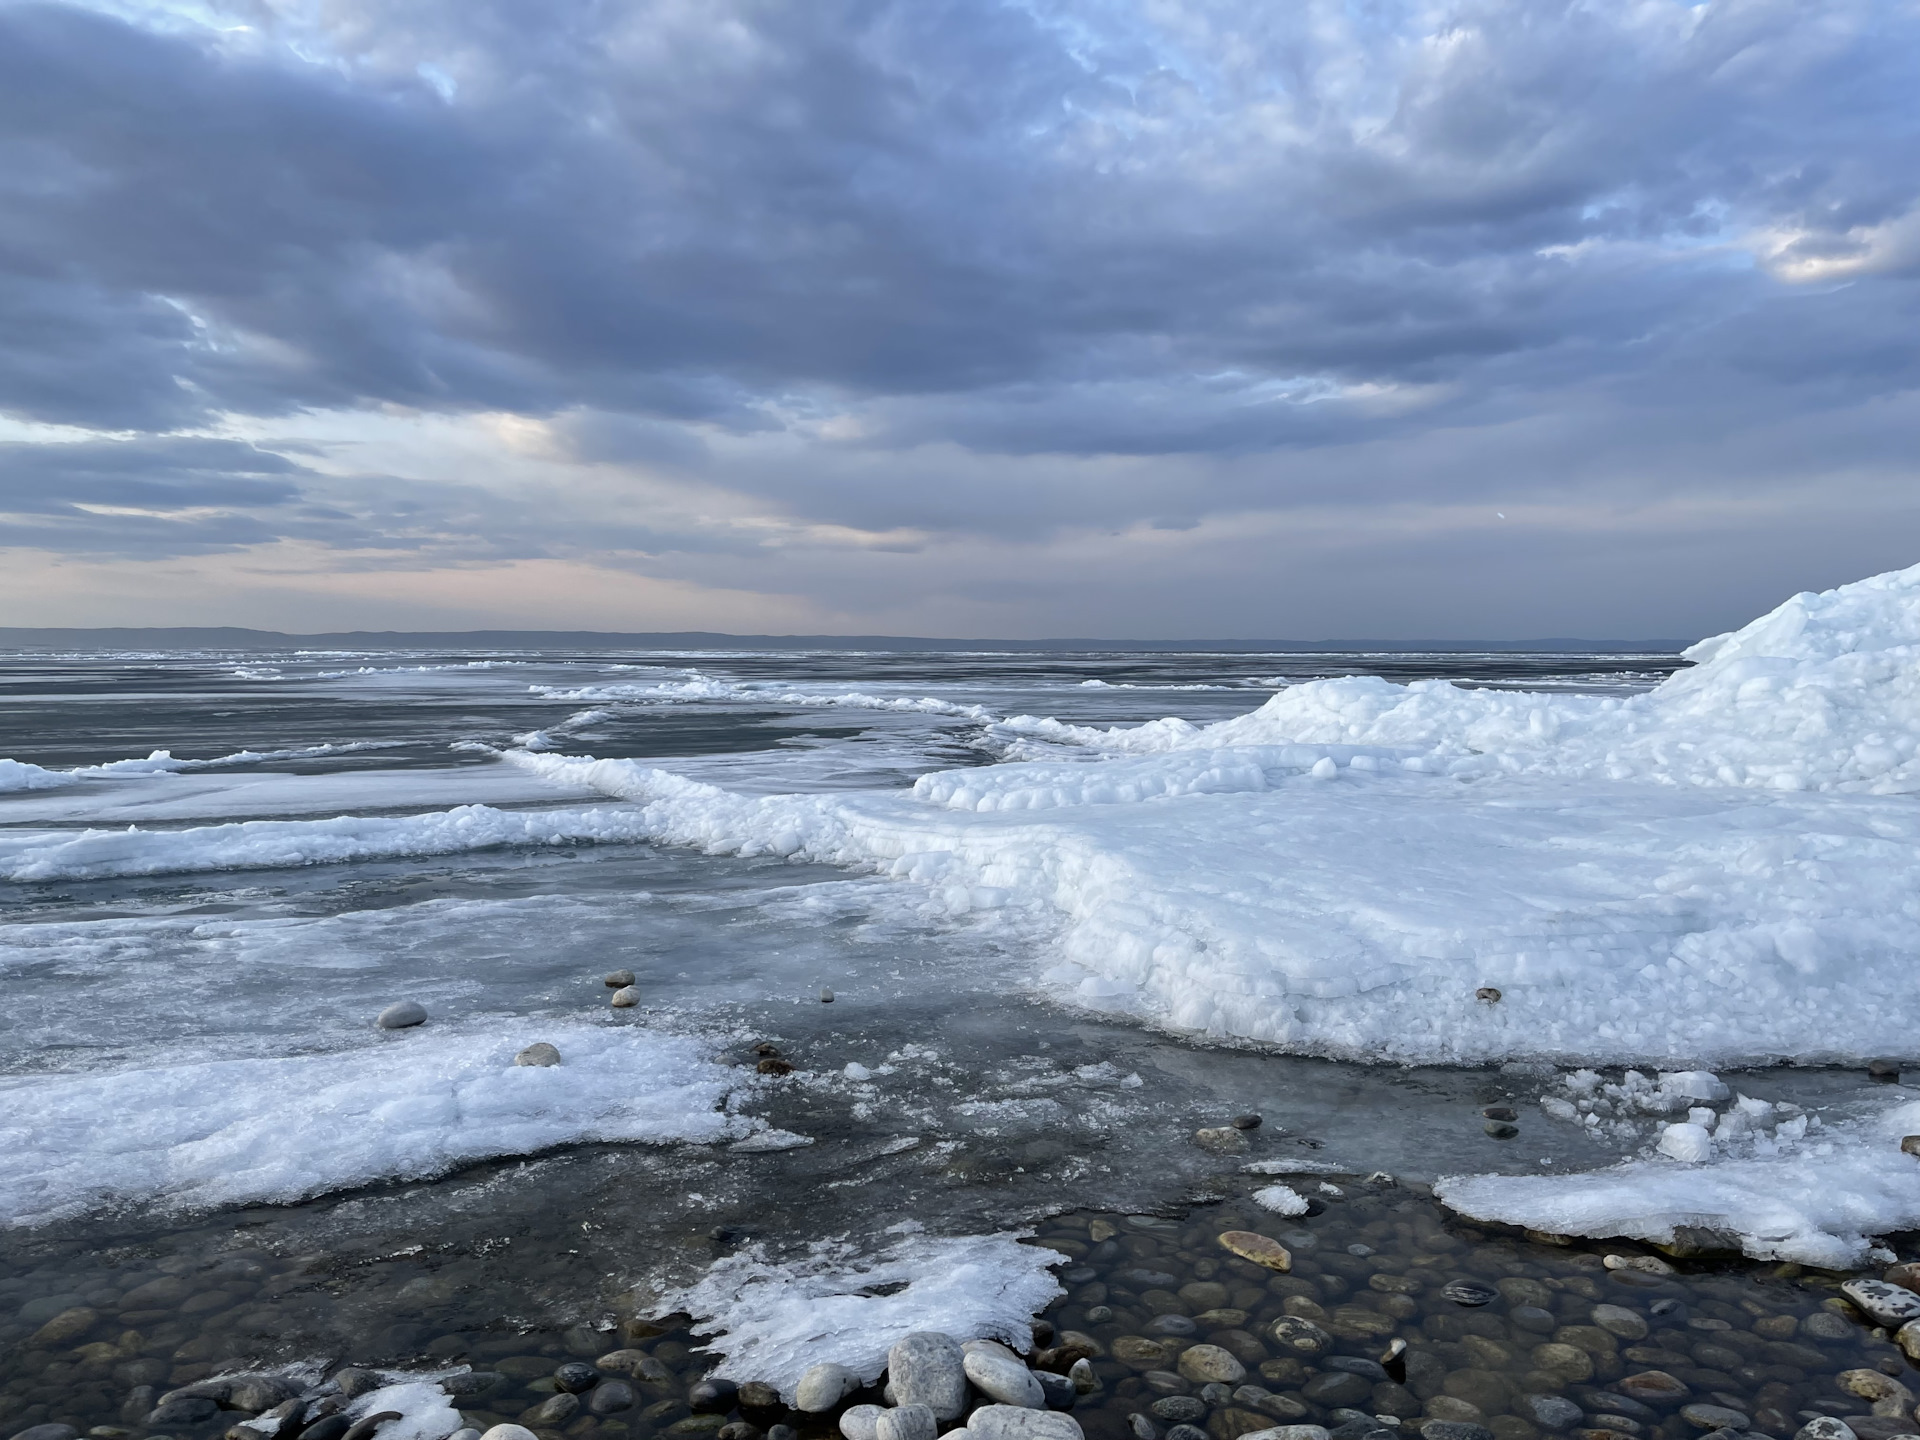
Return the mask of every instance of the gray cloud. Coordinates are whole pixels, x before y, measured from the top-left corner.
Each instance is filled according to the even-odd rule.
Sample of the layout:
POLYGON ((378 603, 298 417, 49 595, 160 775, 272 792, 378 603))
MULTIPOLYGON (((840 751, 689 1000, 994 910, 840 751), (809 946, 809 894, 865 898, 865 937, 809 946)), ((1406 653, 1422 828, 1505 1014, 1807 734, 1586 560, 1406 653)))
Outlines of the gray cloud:
MULTIPOLYGON (((1920 15, 1890 0, 1737 0, 1548 10, 1510 0, 1386 6, 820 0, 816 5, 348 0, 312 9, 229 0, 226 30, 136 22, 77 5, 0 5, 0 410, 19 418, 156 433, 218 419, 380 405, 545 415, 579 462, 637 466, 744 495, 799 522, 1017 540, 1307 506, 1768 494, 1899 464, 1920 324, 1920 159, 1909 116, 1920 15)), ((696 524, 599 521, 559 504, 547 516, 449 484, 322 485, 293 461, 189 451, 179 435, 47 464, 9 452, 8 508, 75 545, 86 531, 107 551, 188 522, 112 520, 61 503, 224 508, 190 544, 239 547, 273 537, 471 557, 580 553, 694 556, 716 576, 752 545, 696 524)))

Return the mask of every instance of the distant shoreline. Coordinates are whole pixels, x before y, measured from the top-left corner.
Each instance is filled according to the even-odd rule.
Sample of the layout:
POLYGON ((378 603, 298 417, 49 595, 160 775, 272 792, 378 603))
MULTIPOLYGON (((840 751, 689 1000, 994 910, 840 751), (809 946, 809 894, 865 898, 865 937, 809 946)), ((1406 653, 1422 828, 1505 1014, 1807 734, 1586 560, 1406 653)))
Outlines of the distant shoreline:
POLYGON ((1673 655, 1692 642, 1669 639, 1625 641, 1554 637, 1524 640, 1166 640, 1071 638, 1024 640, 865 635, 738 635, 719 632, 621 632, 488 630, 437 632, 364 631, 299 634, 233 627, 0 628, 0 651, 99 649, 199 650, 364 649, 514 650, 664 650, 968 652, 1317 653, 1560 653, 1673 655))

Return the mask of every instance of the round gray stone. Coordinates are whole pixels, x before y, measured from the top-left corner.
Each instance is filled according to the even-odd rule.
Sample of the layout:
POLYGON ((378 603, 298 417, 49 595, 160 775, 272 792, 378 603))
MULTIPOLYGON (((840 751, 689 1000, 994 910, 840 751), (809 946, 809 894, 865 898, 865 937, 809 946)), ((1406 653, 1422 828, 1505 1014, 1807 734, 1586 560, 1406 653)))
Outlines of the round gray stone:
POLYGON ((1492 1432, 1483 1426, 1466 1422, 1435 1420, 1427 1422, 1420 1427, 1420 1433, 1424 1440, 1494 1440, 1492 1432))
POLYGON ((967 1380, 962 1349, 957 1341, 942 1332, 913 1332, 895 1343, 888 1353, 889 1385, 898 1404, 924 1405, 943 1423, 964 1415, 967 1404, 967 1380))
POLYGON ((930 1408, 923 1404, 910 1404, 883 1411, 876 1424, 877 1440, 938 1440, 939 1424, 930 1408))
POLYGON ((1524 1413, 1543 1429, 1550 1431, 1561 1431, 1577 1423, 1583 1414, 1580 1406, 1563 1396, 1532 1394, 1523 1397, 1524 1413))
POLYGON ((860 1387, 859 1377, 846 1367, 832 1362, 822 1362, 811 1367, 802 1375, 796 1387, 795 1407, 805 1413, 824 1413, 833 1409, 847 1396, 860 1387))
POLYGON ((636 1402, 635 1392, 627 1382, 620 1380, 604 1380, 592 1390, 587 1406, 594 1415, 607 1415, 632 1409, 636 1402))
POLYGON ((1207 1413, 1207 1406, 1198 1398, 1188 1395, 1173 1395, 1159 1398, 1150 1405, 1149 1412, 1156 1418, 1169 1423, 1193 1423, 1203 1420, 1207 1413))
POLYGON ((1857 1440, 1855 1433, 1842 1419, 1823 1416, 1811 1420, 1796 1433, 1793 1440, 1857 1440))
POLYGON ((839 1417, 838 1428, 845 1440, 877 1440, 879 1418, 884 1412, 881 1406, 869 1404, 851 1406, 839 1417))
POLYGON ((1703 1431, 1716 1431, 1725 1429, 1742 1430, 1749 1428, 1752 1422, 1746 1414, 1728 1407, 1705 1403, 1691 1403, 1681 1407, 1679 1414, 1686 1422, 1703 1431))
POLYGON ((45 1423, 30 1427, 13 1435, 10 1440, 76 1440, 78 1433, 74 1426, 57 1423, 45 1423))
POLYGON ((1330 1371, 1312 1376, 1300 1389, 1301 1398, 1310 1404, 1326 1408, 1359 1405, 1371 1396, 1372 1383, 1361 1376, 1342 1371, 1330 1371))
POLYGON ((387 1007, 380 1012, 375 1023, 379 1028, 392 1030, 414 1027, 425 1023, 428 1017, 425 1008, 416 1001, 401 1001, 387 1007))
POLYGON ((552 1067, 562 1065, 561 1053, 549 1042, 537 1042, 518 1052, 514 1058, 514 1065, 525 1067, 552 1067))
MULTIPOLYGON (((997 1346, 991 1350, 977 1343, 963 1352, 963 1367, 966 1378, 985 1395, 1002 1406, 1036 1409, 1044 1409, 1046 1401, 1045 1392, 1030 1370, 1009 1352, 997 1346)), ((973 1429, 971 1418, 968 1428, 973 1429)))
POLYGON ((1057 1411, 991 1403, 976 1410, 969 1417, 966 1429, 972 1440, 1084 1440, 1084 1433, 1078 1421, 1071 1416, 1057 1411))
POLYGON ((625 969, 609 972, 603 976, 603 983, 607 988, 614 989, 623 988, 634 984, 635 980, 634 972, 625 969))
POLYGON ((480 1440, 539 1440, 532 1431, 518 1424, 505 1423, 492 1426, 481 1435, 480 1440))

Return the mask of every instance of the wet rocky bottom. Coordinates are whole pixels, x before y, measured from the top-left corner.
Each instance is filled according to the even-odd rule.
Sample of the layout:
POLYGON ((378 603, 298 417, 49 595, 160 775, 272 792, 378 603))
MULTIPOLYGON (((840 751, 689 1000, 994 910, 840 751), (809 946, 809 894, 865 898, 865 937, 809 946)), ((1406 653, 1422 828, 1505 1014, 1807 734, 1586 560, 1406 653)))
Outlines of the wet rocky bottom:
MULTIPOLYGON (((1150 1216, 1076 1212, 1044 1221, 1031 1243, 1057 1250, 1063 1293, 1036 1322, 1029 1366, 1078 1380, 1043 1387, 1092 1440, 1230 1440, 1279 1426, 1318 1426, 1342 1440, 1544 1440, 1679 1440, 1725 1432, 1782 1440, 1827 1417, 1863 1440, 1915 1434, 1912 1367, 1888 1331, 1839 1290, 1847 1274, 1736 1260, 1676 1260, 1618 1242, 1555 1242, 1461 1221, 1415 1185, 1318 1177, 1296 1184, 1307 1212, 1280 1218, 1242 1196, 1150 1216)), ((343 1440, 353 1397, 387 1383, 377 1371, 439 1376, 464 1426, 524 1425, 544 1440, 644 1440, 657 1435, 753 1440, 782 1424, 808 1440, 865 1429, 848 1408, 886 1403, 879 1382, 811 1415, 787 1407, 770 1388, 706 1383, 714 1359, 685 1320, 607 1312, 604 1294, 583 1298, 581 1323, 558 1327, 476 1312, 460 1300, 458 1276, 423 1269, 414 1285, 415 1323, 371 1326, 346 1354, 316 1354, 299 1321, 305 1306, 350 1296, 355 1276, 328 1256, 271 1254, 236 1231, 231 1247, 213 1258, 162 1258, 131 1245, 0 1276, 0 1435, 27 1440, 214 1440, 260 1414, 300 1413, 306 1440, 343 1440)), ((236 1431, 233 1440, 258 1440, 272 1422, 236 1431)), ((1838 1427, 1816 1426, 1812 1436, 1847 1440, 1838 1427)))

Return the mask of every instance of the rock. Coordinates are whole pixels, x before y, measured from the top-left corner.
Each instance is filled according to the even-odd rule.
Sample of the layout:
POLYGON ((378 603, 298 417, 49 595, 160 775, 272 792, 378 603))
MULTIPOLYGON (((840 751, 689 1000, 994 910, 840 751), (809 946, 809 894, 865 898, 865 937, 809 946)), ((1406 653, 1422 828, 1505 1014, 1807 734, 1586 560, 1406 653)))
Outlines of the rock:
POLYGON ((555 1427, 565 1424, 578 1410, 581 1404, 578 1395, 564 1391, 553 1395, 522 1417, 531 1427, 555 1427))
POLYGON ((848 1395, 859 1389, 861 1384, 859 1377, 847 1367, 831 1362, 821 1362, 805 1370, 796 1387, 794 1407, 805 1413, 825 1413, 835 1408, 848 1395))
POLYGON ((1301 1355, 1313 1356, 1325 1353, 1333 1344, 1333 1336, 1303 1317, 1284 1315, 1273 1322, 1269 1332, 1273 1340, 1282 1350, 1301 1355))
POLYGON ((545 1042, 537 1042, 516 1053, 514 1060, 515 1066, 542 1067, 560 1066, 562 1062, 560 1052, 552 1044, 545 1042))
POLYGON ((596 1415, 604 1416, 629 1410, 636 1404, 636 1396, 631 1386, 625 1381, 614 1379, 597 1383, 587 1402, 589 1411, 596 1415))
POLYGON ((845 1440, 877 1440, 879 1418, 884 1412, 882 1407, 870 1404, 862 1404, 850 1407, 839 1416, 838 1428, 845 1440))
POLYGON ((1503 995, 1499 988, 1491 986, 1483 986, 1477 988, 1475 992, 1476 999, 1482 1002, 1491 1004, 1499 1002, 1503 995))
POLYGON ((481 1393, 502 1382, 506 1377, 499 1371, 470 1371, 465 1373, 443 1376, 436 1382, 449 1396, 457 1398, 481 1393))
POLYGON ((763 1433, 757 1426, 743 1420, 730 1422, 722 1425, 716 1433, 716 1440, 764 1440, 763 1433))
POLYGON ((1232 1393, 1231 1399, 1236 1406, 1287 1422, 1305 1420, 1309 1414, 1307 1406, 1294 1396, 1276 1393, 1255 1385, 1242 1385, 1232 1393))
POLYGON ((888 1378, 898 1404, 925 1405, 939 1422, 952 1421, 964 1415, 967 1404, 967 1382, 961 1345, 951 1337, 941 1332, 914 1332, 897 1341, 888 1353, 888 1378))
POLYGON ((1602 1264, 1608 1271, 1625 1272, 1635 1272, 1658 1276, 1669 1276, 1676 1273, 1673 1266, 1655 1256, 1640 1255, 1609 1254, 1603 1257, 1602 1264))
POLYGON ((688 1391, 687 1404, 697 1414, 714 1414, 723 1415, 733 1408, 737 1397, 738 1387, 735 1382, 721 1378, 709 1377, 695 1383, 688 1391))
POLYGON ((1089 1394, 1100 1388, 1100 1384, 1088 1358, 1083 1357, 1074 1361, 1068 1372, 1068 1377, 1074 1384, 1077 1392, 1081 1394, 1089 1394))
POLYGON ((1894 1335, 1895 1343, 1910 1361, 1920 1364, 1920 1320, 1906 1322, 1894 1335))
POLYGON ((1263 1122, 1262 1116, 1256 1113, 1248 1113, 1233 1117, 1229 1122, 1232 1127, 1242 1130, 1253 1130, 1259 1128, 1263 1122))
POLYGON ((618 989, 632 986, 635 982, 634 972, 625 969, 609 972, 603 976, 603 985, 610 989, 618 989))
POLYGON ((823 986, 820 990, 819 995, 820 1003, 827 1004, 835 1003, 835 994, 831 988, 823 986))
POLYGON ((940 1428, 932 1410, 924 1404, 911 1404, 883 1411, 876 1424, 877 1440, 937 1440, 940 1428))
POLYGON ((1561 1396, 1555 1395, 1530 1394, 1521 1398, 1521 1412, 1545 1430, 1558 1431, 1566 1429, 1578 1422, 1583 1413, 1579 1405, 1561 1396))
POLYGON ((1908 1262, 1890 1266, 1880 1278, 1887 1283, 1920 1292, 1920 1262, 1908 1262))
POLYGON ((1154 1401, 1149 1407, 1149 1412, 1157 1419, 1171 1423, 1197 1423, 1203 1420, 1207 1413, 1207 1405, 1192 1395, 1178 1394, 1163 1397, 1154 1401))
POLYGON ((1069 1377, 1045 1371, 1032 1371, 1033 1376, 1042 1388, 1046 1408, 1062 1412, 1072 1410, 1077 1402, 1079 1392, 1074 1381, 1069 1377))
POLYGON ((1796 1433, 1792 1440, 1857 1440, 1855 1433, 1843 1420, 1833 1417, 1822 1416, 1811 1420, 1796 1433))
POLYGON ((784 1424, 773 1424, 766 1432, 766 1440, 799 1440, 799 1433, 794 1427, 784 1424))
POLYGON ((1498 1292, 1489 1286, 1472 1280, 1455 1280, 1442 1287, 1440 1293, 1442 1297, 1460 1306, 1474 1308, 1485 1306, 1498 1297, 1498 1292))
POLYGON ((1214 1383, 1236 1385, 1244 1380, 1247 1372, 1243 1364, 1228 1350, 1211 1344, 1198 1344, 1181 1352, 1177 1362, 1178 1372, 1187 1379, 1199 1384, 1214 1383))
POLYGON ((299 1394, 300 1387, 279 1376, 255 1374, 237 1377, 229 1388, 224 1404, 226 1408, 259 1414, 289 1401, 299 1394))
POLYGON ((673 1380, 671 1371, 661 1362, 642 1350, 627 1348, 601 1355, 594 1363, 603 1372, 626 1375, 633 1379, 650 1384, 668 1384, 673 1380))
POLYGON ((1261 1430, 1240 1438, 1240 1440, 1329 1440, 1330 1433, 1325 1427, 1311 1424, 1291 1424, 1261 1430))
POLYGON ((391 1030, 415 1027, 425 1023, 428 1017, 425 1008, 416 1001, 402 1001, 389 1006, 382 1010, 376 1018, 376 1027, 391 1030))
POLYGON ((1483 1130, 1489 1137, 1497 1139, 1510 1139, 1515 1137, 1520 1133, 1517 1125, 1504 1120, 1490 1119, 1484 1122, 1483 1130))
POLYGON ((1682 1419, 1702 1431, 1744 1430, 1750 1427, 1752 1422, 1746 1414, 1725 1406, 1695 1402, 1682 1406, 1679 1413, 1682 1419))
POLYGON ((562 1392, 578 1394, 589 1390, 597 1383, 599 1376, 595 1366, 576 1361, 562 1364, 553 1372, 552 1379, 557 1388, 562 1392))
POLYGON ((1823 1308, 1803 1318, 1800 1323, 1801 1333, 1817 1340, 1832 1342, 1849 1340, 1857 1337, 1857 1327, 1847 1318, 1823 1308))
POLYGON ((1860 1278, 1845 1282, 1840 1288, 1842 1293, 1878 1324, 1896 1328, 1920 1317, 1920 1294, 1900 1286, 1873 1279, 1860 1278))
POLYGON ((1017 1406, 990 1404, 977 1409, 969 1416, 966 1432, 974 1440, 1084 1440, 1084 1433, 1078 1421, 1060 1412, 1017 1406))
POLYGON ((1359 1376, 1373 1383, 1385 1381, 1388 1377, 1384 1367, 1378 1362, 1359 1357, 1343 1356, 1328 1356, 1320 1362, 1324 1371, 1339 1371, 1359 1376))
POLYGON ((637 986, 629 984, 615 990, 610 998, 610 1005, 615 1008, 633 1008, 640 1004, 641 994, 637 986))
POLYGON ((1309 1404, 1323 1408, 1334 1408, 1358 1405, 1370 1397, 1373 1385, 1363 1377, 1342 1371, 1328 1371, 1312 1376, 1300 1390, 1301 1399, 1309 1404))
POLYGON ((1420 1427, 1421 1440, 1494 1440, 1493 1432, 1482 1426, 1471 1422, 1442 1420, 1429 1420, 1420 1427))
POLYGON ((178 1426, 194 1426, 212 1419, 219 1409, 215 1401, 197 1397, 182 1397, 163 1400, 142 1422, 148 1427, 161 1429, 178 1426))
POLYGON ((341 1394, 350 1399, 379 1388, 386 1382, 373 1371, 357 1367, 347 1367, 336 1372, 331 1378, 341 1394))
POLYGON ((1172 1314, 1164 1314, 1153 1317, 1143 1328, 1149 1335, 1184 1337, 1195 1335, 1199 1328, 1196 1322, 1184 1315, 1172 1314))
POLYGON ((1230 1126, 1203 1128, 1195 1131, 1192 1138, 1195 1144, 1201 1148, 1217 1154, 1236 1155, 1247 1153, 1251 1146, 1243 1130, 1230 1126))
POLYGON ((1111 1342, 1110 1351, 1112 1358, 1132 1368, 1143 1370, 1162 1370, 1172 1359, 1167 1348, 1158 1342, 1140 1336, 1122 1335, 1111 1342))
POLYGON ((1594 1307, 1590 1314, 1593 1324, 1613 1335, 1630 1340, 1645 1339, 1649 1332, 1649 1328, 1645 1319, 1635 1312, 1622 1306, 1602 1304, 1594 1307))
MULTIPOLYGON (((1128 1415, 1127 1420, 1128 1432, 1137 1440, 1159 1440, 1160 1430, 1146 1415, 1135 1412, 1128 1415)), ((942 1438, 942 1440, 954 1440, 954 1436, 964 1436, 968 1433, 963 1430, 942 1438)))
POLYGON ((778 1390, 771 1385, 761 1382, 753 1381, 740 1384, 737 1394, 737 1402, 743 1411, 775 1412, 784 1408, 778 1390))
POLYGON ((518 1424, 505 1423, 492 1426, 481 1434, 480 1440, 539 1440, 533 1432, 518 1424))
POLYGON ((1220 1233, 1217 1237, 1217 1243, 1234 1255, 1266 1268, 1283 1273, 1292 1270, 1292 1254, 1277 1241, 1255 1232, 1234 1230, 1220 1233))
POLYGON ((1615 1391, 1642 1404, 1658 1408, 1670 1408, 1686 1401, 1692 1395, 1689 1387, 1669 1373, 1659 1370, 1649 1370, 1627 1376, 1612 1383, 1615 1391))
POLYGON ((76 1440, 78 1432, 73 1426, 59 1423, 45 1423, 30 1427, 13 1435, 10 1440, 76 1440))
POLYGON ((755 1068, 757 1073, 765 1075, 784 1075, 792 1073, 795 1067, 787 1060, 778 1056, 769 1056, 757 1060, 755 1068))
POLYGON ((1841 1372, 1836 1378, 1840 1389, 1873 1403, 1875 1415, 1909 1416, 1914 1404, 1914 1396, 1904 1384, 1876 1370, 1860 1368, 1841 1372))
POLYGON ((1903 1136, 1899 1146, 1903 1153, 1911 1156, 1920 1157, 1920 1135, 1903 1136))
POLYGON ((65 1345, 87 1332, 100 1319, 96 1309, 85 1306, 76 1306, 59 1311, 29 1337, 26 1344, 29 1348, 52 1348, 65 1345))
POLYGON ((1898 1060, 1890 1058, 1875 1058, 1868 1061, 1867 1072, 1870 1079, 1885 1082, 1897 1082, 1901 1074, 1901 1065, 1898 1060))
POLYGON ((1019 1359, 998 1345, 991 1348, 980 1342, 971 1342, 963 1351, 963 1368, 966 1378, 984 1394, 1001 1406, 1042 1409, 1046 1403, 1045 1393, 1036 1377, 1019 1359))

